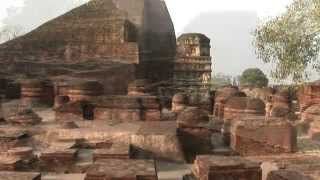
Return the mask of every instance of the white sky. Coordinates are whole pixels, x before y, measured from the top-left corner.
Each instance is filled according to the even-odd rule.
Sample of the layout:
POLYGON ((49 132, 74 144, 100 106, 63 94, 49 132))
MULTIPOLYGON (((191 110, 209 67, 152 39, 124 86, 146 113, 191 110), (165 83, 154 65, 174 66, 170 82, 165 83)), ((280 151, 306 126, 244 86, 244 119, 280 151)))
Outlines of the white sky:
POLYGON ((7 14, 7 8, 9 8, 13 6, 22 6, 23 4, 23 0, 1 0, 0 5, 0 26, 1 24, 1 20, 2 22, 3 18, 5 18, 7 14))
MULTIPOLYGON (((165 0, 169 9, 171 13, 172 18, 175 24, 176 30, 179 33, 189 21, 193 18, 199 14, 203 12, 214 11, 232 11, 237 10, 249 11, 253 11, 258 13, 260 17, 273 16, 283 11, 284 9, 292 0, 165 0)), ((13 6, 20 6, 23 4, 23 0, 1 0, 0 5, 0 22, 6 15, 6 9, 13 6)))
POLYGON ((285 10, 286 6, 290 4, 293 0, 165 0, 174 21, 177 32, 181 31, 188 22, 193 18, 199 14, 203 12, 214 11, 253 11, 258 13, 259 17, 265 17, 277 15, 285 10))

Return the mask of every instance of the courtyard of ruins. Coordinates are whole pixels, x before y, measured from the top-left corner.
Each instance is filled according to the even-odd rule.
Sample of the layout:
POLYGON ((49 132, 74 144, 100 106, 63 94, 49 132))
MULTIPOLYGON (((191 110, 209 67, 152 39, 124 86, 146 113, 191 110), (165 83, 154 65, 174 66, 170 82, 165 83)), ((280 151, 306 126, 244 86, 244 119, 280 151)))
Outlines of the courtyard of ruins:
POLYGON ((214 70, 214 55, 210 54, 210 40, 206 35, 198 33, 186 33, 176 38, 174 26, 164 0, 94 0, 44 24, 27 34, 0 45, 0 180, 228 180, 320 180, 320 82, 309 83, 300 87, 294 97, 286 90, 275 87, 226 86, 215 89, 210 88, 211 75, 214 70))

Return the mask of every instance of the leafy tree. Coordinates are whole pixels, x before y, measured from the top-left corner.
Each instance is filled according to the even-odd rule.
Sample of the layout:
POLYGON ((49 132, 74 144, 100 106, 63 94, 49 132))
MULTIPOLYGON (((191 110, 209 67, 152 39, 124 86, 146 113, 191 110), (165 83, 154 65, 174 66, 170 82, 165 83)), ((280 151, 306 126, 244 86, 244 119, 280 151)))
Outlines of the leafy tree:
POLYGON ((271 76, 276 80, 291 80, 294 82, 298 83, 308 79, 310 70, 320 70, 320 64, 318 57, 320 48, 320 0, 295 0, 287 9, 285 13, 275 18, 261 24, 257 28, 255 32, 255 39, 254 43, 258 57, 266 63, 273 63, 275 66, 274 70, 271 72, 271 76))
POLYGON ((264 87, 268 85, 268 78, 266 76, 260 69, 256 68, 252 68, 245 70, 242 74, 240 78, 240 85, 243 86, 249 86, 260 87, 264 87))

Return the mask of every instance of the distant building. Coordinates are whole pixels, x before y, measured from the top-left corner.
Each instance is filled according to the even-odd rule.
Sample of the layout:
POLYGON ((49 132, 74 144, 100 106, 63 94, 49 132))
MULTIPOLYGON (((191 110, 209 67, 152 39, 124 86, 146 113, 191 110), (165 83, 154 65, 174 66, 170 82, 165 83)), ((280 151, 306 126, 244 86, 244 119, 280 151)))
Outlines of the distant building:
POLYGON ((174 72, 174 79, 177 84, 190 87, 200 87, 207 86, 211 79, 212 68, 211 67, 212 63, 212 59, 210 55, 210 39, 203 34, 195 33, 187 33, 189 34, 184 34, 179 37, 177 41, 177 55, 175 63, 174 72))

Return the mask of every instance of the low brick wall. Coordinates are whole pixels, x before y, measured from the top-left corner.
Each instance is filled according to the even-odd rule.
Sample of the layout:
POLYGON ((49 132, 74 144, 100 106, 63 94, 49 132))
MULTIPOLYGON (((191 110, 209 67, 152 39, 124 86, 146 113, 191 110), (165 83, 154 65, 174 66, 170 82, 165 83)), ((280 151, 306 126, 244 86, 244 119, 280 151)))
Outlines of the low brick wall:
POLYGON ((292 153, 297 150, 297 133, 294 127, 288 122, 282 119, 277 120, 273 119, 275 120, 266 121, 244 120, 233 124, 231 128, 231 147, 240 154, 245 156, 250 155, 264 155, 271 154, 292 153))
POLYGON ((100 98, 99 102, 95 102, 95 108, 94 112, 96 120, 109 121, 114 121, 114 120, 122 122, 143 121, 160 121, 161 116, 160 107, 160 103, 156 97, 152 96, 106 96, 108 97, 100 98))

